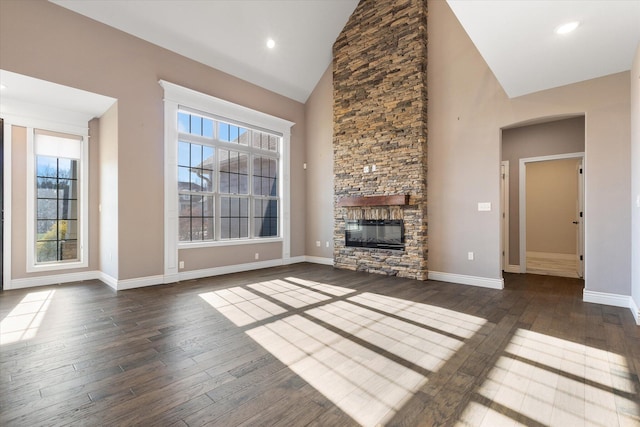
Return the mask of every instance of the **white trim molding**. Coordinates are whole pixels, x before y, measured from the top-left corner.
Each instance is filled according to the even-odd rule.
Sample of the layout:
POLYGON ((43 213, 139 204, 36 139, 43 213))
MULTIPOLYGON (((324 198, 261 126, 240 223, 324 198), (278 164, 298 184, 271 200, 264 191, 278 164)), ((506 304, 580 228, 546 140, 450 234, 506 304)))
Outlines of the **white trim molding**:
POLYGON ((334 266, 334 262, 333 258, 320 257, 314 256, 305 256, 305 261, 311 263, 326 265, 330 266, 334 266))
POLYGON ((101 272, 97 271, 85 271, 87 272, 82 272, 58 274, 15 279, 5 282, 4 290, 11 290, 35 287, 41 286, 56 285, 91 280, 101 280, 101 272))
POLYGON ((467 285, 476 286, 500 290, 504 288, 504 279, 495 279, 482 277, 457 274, 433 271, 428 271, 428 280, 432 280, 467 285))
POLYGON ((629 302, 632 313, 636 322, 636 324, 640 326, 640 309, 633 298, 631 296, 630 298, 630 302, 629 302))
POLYGON ((585 290, 583 292, 583 302, 592 303, 626 308, 630 309, 635 320, 636 324, 640 325, 640 310, 631 296, 593 291, 585 290))

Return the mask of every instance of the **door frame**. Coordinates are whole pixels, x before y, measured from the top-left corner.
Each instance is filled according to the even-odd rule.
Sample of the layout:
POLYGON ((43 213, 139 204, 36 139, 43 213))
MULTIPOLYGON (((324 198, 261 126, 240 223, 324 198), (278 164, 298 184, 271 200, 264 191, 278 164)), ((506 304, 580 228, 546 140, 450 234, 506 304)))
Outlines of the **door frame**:
POLYGON ((502 248, 502 270, 506 272, 510 272, 509 255, 509 178, 509 160, 505 160, 501 162, 501 214, 502 248))
POLYGON ((3 222, 2 243, 3 247, 2 254, 2 261, 3 265, 2 272, 2 288, 6 290, 11 282, 11 201, 12 171, 11 165, 12 159, 11 154, 12 140, 11 142, 12 131, 12 124, 3 119, 3 190, 3 205, 4 215, 3 222))
MULTIPOLYGON (((569 153, 536 157, 522 158, 519 161, 519 243, 520 273, 526 273, 526 164, 529 163, 549 161, 576 158, 581 158, 584 166, 585 152, 577 152, 575 153, 569 153)), ((582 224, 578 232, 582 231, 583 235, 577 237, 582 243, 582 252, 584 255, 584 222, 586 215, 583 213, 582 224)), ((584 201, 585 186, 582 184, 582 193, 579 197, 584 201)), ((586 172, 583 165, 583 172, 582 179, 584 180, 586 172)), ((585 270, 583 261, 583 271, 585 270)))

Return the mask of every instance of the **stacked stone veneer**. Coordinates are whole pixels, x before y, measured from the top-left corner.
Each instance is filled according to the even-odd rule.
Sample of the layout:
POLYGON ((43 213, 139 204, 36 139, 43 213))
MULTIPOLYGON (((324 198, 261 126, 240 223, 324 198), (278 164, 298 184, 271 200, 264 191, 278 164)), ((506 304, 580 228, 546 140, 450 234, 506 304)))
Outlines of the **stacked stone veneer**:
POLYGON ((361 0, 333 47, 334 117, 334 172, 335 194, 334 263, 336 267, 420 279, 427 279, 427 184, 426 180, 427 142, 427 0, 361 0), (406 246, 405 252, 345 247, 345 218, 382 217, 388 216, 404 218, 406 246), (401 207, 338 207, 339 199, 350 196, 405 195, 410 195, 409 204, 401 207), (364 173, 364 165, 376 165, 376 171, 364 173))

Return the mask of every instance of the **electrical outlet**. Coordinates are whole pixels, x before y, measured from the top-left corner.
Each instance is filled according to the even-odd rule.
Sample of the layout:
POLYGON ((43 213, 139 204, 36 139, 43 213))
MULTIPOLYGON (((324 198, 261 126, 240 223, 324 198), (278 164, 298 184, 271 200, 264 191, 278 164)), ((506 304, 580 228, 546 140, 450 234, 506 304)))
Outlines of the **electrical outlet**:
POLYGON ((377 170, 376 166, 375 164, 371 166, 371 171, 374 172, 377 170))
POLYGON ((329 241, 325 241, 327 242, 325 243, 327 248, 329 248, 329 241))
POLYGON ((316 247, 320 247, 321 245, 321 241, 316 241, 316 247))
POLYGON ((258 260, 259 258, 259 253, 255 253, 255 260, 258 260))
POLYGON ((474 252, 468 252, 468 260, 474 260, 474 252))
POLYGON ((364 166, 364 167, 363 169, 364 173, 369 173, 369 166, 364 166))
POLYGON ((184 261, 179 261, 179 268, 182 269, 184 268, 184 261))

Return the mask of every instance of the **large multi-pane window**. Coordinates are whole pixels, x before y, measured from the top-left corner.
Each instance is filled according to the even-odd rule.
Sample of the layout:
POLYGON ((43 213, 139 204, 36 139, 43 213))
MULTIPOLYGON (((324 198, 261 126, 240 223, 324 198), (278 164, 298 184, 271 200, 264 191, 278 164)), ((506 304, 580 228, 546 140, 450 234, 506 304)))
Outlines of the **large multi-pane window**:
POLYGON ((177 157, 179 206, 178 213, 178 234, 180 242, 190 242, 275 237, 279 236, 279 169, 281 136, 275 133, 185 110, 178 110, 178 153, 177 157))

